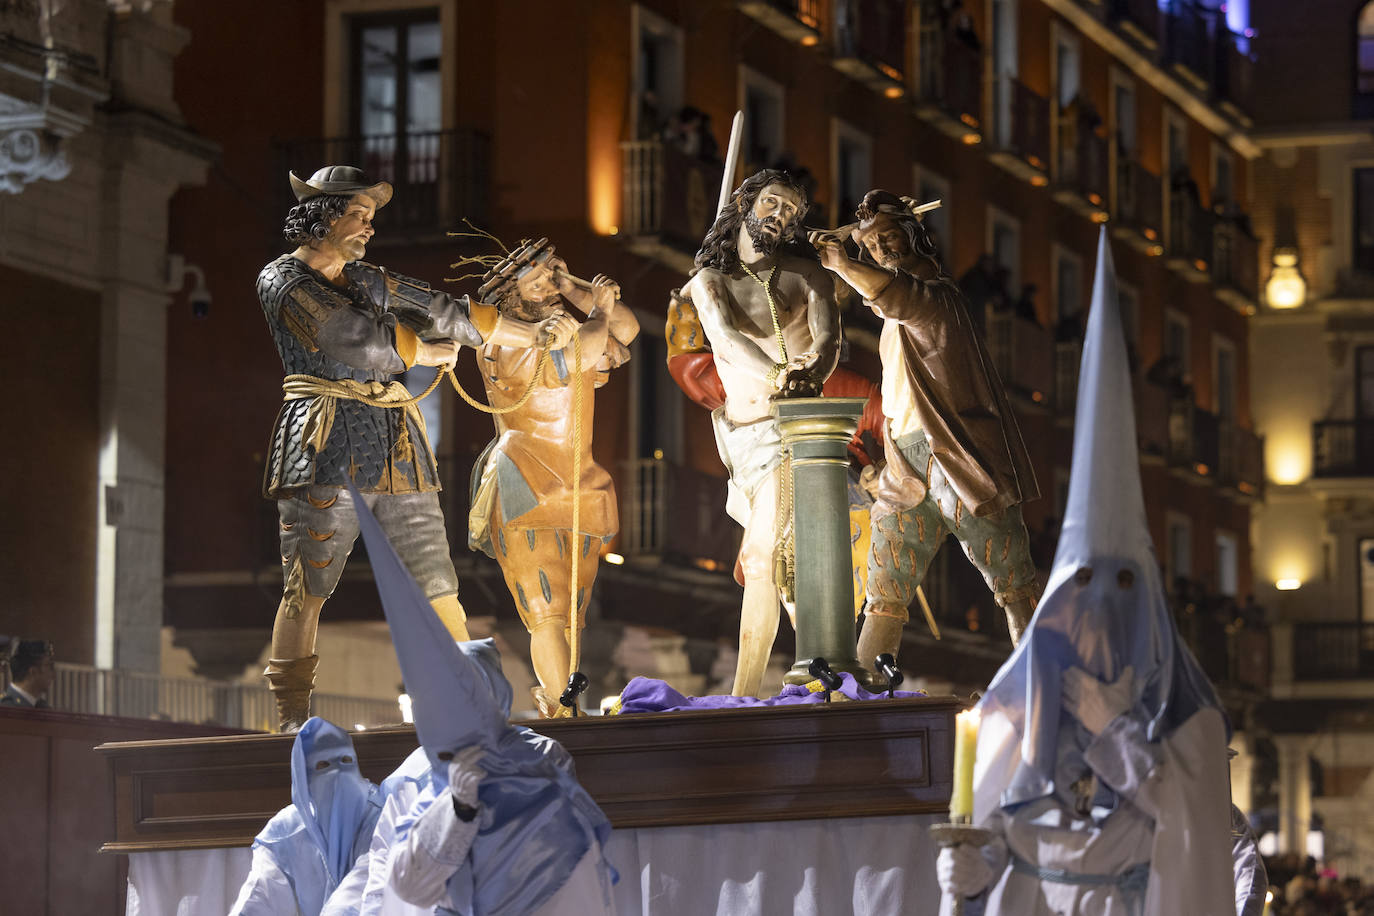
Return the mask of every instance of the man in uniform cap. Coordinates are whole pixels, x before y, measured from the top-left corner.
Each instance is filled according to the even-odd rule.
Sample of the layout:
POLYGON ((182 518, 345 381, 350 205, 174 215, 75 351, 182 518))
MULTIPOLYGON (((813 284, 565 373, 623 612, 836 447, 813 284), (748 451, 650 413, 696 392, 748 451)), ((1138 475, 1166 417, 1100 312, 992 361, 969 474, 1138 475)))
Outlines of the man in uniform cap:
POLYGON ((577 325, 562 312, 535 323, 500 316, 496 309, 430 289, 429 284, 362 262, 375 214, 393 196, 390 183, 367 181, 358 168, 330 165, 304 180, 291 173, 290 182, 299 202, 287 216, 283 236, 295 249, 269 263, 258 276, 258 294, 285 370, 284 401, 273 430, 264 479, 264 495, 278 501, 284 587, 275 622, 267 676, 275 693, 281 728, 297 728, 307 718, 318 658, 314 648, 321 607, 336 585, 359 530, 347 484, 355 485, 391 536, 397 550, 454 638, 467 639, 465 619, 438 498, 439 477, 421 413, 395 376, 416 365, 452 367, 460 345, 475 347, 491 341, 514 347, 535 347, 546 339, 561 348, 577 325))

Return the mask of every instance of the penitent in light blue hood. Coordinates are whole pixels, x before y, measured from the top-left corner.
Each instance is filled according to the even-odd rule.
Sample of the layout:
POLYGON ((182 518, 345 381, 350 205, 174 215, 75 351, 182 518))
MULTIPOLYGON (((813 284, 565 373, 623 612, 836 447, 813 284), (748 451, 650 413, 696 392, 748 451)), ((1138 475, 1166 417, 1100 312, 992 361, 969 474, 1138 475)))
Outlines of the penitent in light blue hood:
POLYGON ((513 690, 501 671, 499 651, 490 639, 455 643, 392 547, 360 494, 353 490, 354 505, 408 694, 412 699, 417 736, 431 762, 434 790, 447 786, 449 756, 476 743, 486 751, 479 764, 486 773, 479 790, 480 827, 467 862, 449 882, 450 906, 460 913, 476 916, 514 916, 534 911, 564 884, 594 840, 604 848, 611 832, 608 820, 572 774, 571 760, 558 744, 508 722, 513 690))
POLYGON ((1009 809, 1052 793, 1060 723, 1062 671, 1078 666, 1105 683, 1116 680, 1127 666, 1133 667, 1134 700, 1146 717, 1148 739, 1158 742, 1203 707, 1221 707, 1211 684, 1179 637, 1168 607, 1161 572, 1148 530, 1141 480, 1131 380, 1112 258, 1104 226, 1099 238, 1097 267, 1080 368, 1068 503, 1052 570, 1036 612, 1019 645, 994 678, 980 704, 985 713, 999 710, 1012 724, 1020 749, 1008 748, 1000 776, 980 783, 975 804, 976 819, 996 805, 1009 809))

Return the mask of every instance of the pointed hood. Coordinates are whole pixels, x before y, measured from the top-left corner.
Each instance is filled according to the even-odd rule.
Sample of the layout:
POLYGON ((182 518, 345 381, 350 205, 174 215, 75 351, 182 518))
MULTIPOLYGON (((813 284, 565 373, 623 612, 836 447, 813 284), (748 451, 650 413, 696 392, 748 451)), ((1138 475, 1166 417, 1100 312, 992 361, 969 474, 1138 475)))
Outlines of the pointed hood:
MULTIPOLYGON (((386 537, 361 495, 350 483, 350 491, 408 693, 412 696, 416 732, 432 766, 431 787, 437 793, 447 786, 449 761, 441 758, 478 743, 485 751, 479 765, 486 772, 479 789, 480 826, 468 859, 447 882, 450 908, 479 916, 512 916, 533 912, 558 891, 594 841, 605 847, 611 830, 608 820, 575 778, 566 751, 552 741, 508 722, 513 690, 502 673, 499 653, 491 639, 455 644, 386 537)), ((612 880, 616 877, 603 855, 601 865, 612 880)))
POLYGON ((506 717, 494 701, 490 673, 473 657, 477 652, 460 649, 434 612, 415 579, 405 567, 358 492, 350 487, 360 526, 407 691, 412 699, 416 734, 433 767, 433 779, 446 786, 448 766, 437 755, 454 753, 475 743, 493 748, 508 727, 506 717))
MULTIPOLYGON (((1134 669, 1135 710, 1146 719, 1149 740, 1158 741, 1204 706, 1220 707, 1212 687, 1178 634, 1168 607, 1159 567, 1148 531, 1140 474, 1131 380, 1112 260, 1104 227, 1099 237, 1098 260, 1080 370, 1068 504, 1052 571, 1034 617, 1016 650, 996 675, 981 703, 985 726, 979 738, 975 822, 998 807, 1013 807, 1052 792, 1061 721, 1072 721, 1061 713, 1060 674, 1077 666, 1105 683, 1115 680, 1128 665, 1134 669)), ((1115 799, 1103 799, 1106 811, 1114 807, 1115 799)))
POLYGON ((376 787, 361 775, 349 733, 325 720, 314 716, 305 723, 294 739, 291 756, 292 804, 275 815, 254 841, 254 846, 267 849, 289 881, 301 912, 318 912, 325 901, 354 864, 358 855, 367 850, 377 821, 381 813, 381 802, 376 787))

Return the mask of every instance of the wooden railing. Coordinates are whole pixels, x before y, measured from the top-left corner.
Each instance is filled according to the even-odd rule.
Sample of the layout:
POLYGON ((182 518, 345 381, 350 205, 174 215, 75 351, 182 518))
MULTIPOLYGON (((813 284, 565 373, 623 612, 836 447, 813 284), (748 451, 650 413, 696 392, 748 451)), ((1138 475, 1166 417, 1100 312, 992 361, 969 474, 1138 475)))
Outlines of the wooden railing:
MULTIPOLYGON (((326 164, 351 165, 361 168, 369 181, 388 181, 394 186, 392 201, 376 213, 375 223, 379 241, 386 241, 388 233, 437 234, 458 226, 465 217, 480 226, 489 219, 490 175, 490 139, 486 134, 462 127, 453 130, 369 136, 300 139, 277 144, 278 175, 290 170, 304 178, 326 164)), ((295 199, 284 186, 279 208, 283 217, 295 199)))

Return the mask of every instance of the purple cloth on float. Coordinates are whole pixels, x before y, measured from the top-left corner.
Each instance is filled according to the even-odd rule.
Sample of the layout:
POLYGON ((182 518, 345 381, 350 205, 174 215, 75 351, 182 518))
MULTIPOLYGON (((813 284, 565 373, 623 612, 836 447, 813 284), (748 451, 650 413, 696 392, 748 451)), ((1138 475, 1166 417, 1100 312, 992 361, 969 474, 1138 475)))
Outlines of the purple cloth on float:
MULTIPOLYGON (((766 699, 728 695, 689 697, 682 694, 663 681, 642 677, 632 679, 621 695, 620 714, 647 713, 690 710, 741 708, 824 703, 824 692, 812 692, 802 685, 786 685, 778 696, 766 699)), ((873 693, 858 685, 851 674, 841 672, 842 685, 837 692, 852 700, 887 699, 887 692, 873 693)), ((898 691, 893 694, 897 698, 925 697, 925 691, 898 691)))

